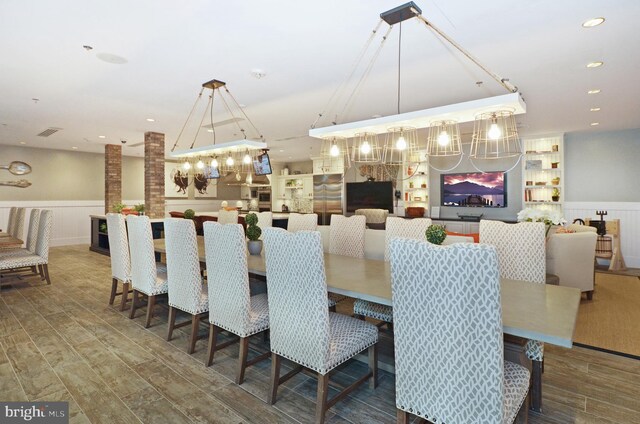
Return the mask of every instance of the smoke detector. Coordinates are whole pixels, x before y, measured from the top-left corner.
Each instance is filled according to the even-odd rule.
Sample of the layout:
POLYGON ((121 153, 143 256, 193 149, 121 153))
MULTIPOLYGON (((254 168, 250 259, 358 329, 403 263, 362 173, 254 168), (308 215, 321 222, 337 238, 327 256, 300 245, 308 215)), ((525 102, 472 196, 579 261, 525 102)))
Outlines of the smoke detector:
POLYGON ((264 70, 260 69, 252 69, 251 71, 251 75, 257 79, 260 79, 266 76, 266 72, 264 70))

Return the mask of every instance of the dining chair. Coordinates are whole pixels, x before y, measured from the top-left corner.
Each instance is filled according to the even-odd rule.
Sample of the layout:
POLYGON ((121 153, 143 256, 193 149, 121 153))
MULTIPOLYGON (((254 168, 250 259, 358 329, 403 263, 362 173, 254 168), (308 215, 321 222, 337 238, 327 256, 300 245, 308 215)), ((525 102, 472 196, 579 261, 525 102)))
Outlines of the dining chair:
POLYGON ((164 222, 166 253, 166 259, 168 283, 168 293, 169 313, 167 341, 171 340, 174 329, 191 324, 191 331, 187 349, 188 354, 194 353, 196 341, 200 338, 198 334, 199 324, 201 320, 206 318, 209 308, 207 287, 201 274, 195 225, 191 220, 172 218, 166 218, 164 222), (177 309, 187 313, 191 315, 191 320, 176 324, 176 315, 177 309))
MULTIPOLYGON (((385 232, 385 261, 389 261, 389 248, 391 240, 398 238, 404 238, 420 240, 426 239, 426 231, 432 222, 430 218, 422 218, 406 219, 398 217, 387 217, 385 232)), ((383 305, 361 299, 357 299, 354 303, 354 315, 363 319, 367 317, 389 323, 393 323, 393 308, 387 305, 383 305)))
POLYGON ((290 213, 288 219, 287 227, 287 231, 291 232, 304 231, 315 231, 317 228, 318 217, 317 214, 306 214, 290 213))
POLYGON ((5 231, 7 234, 12 236, 13 229, 16 213, 17 207, 11 207, 10 210, 6 228, 5 231))
MULTIPOLYGON (((546 282, 546 262, 545 251, 546 229, 543 222, 522 222, 514 224, 508 224, 500 221, 480 220, 480 242, 495 246, 497 250, 501 277, 511 279, 543 284, 546 282)), ((526 356, 532 361, 532 374, 531 407, 534 411, 541 412, 542 408, 542 381, 541 377, 543 369, 544 349, 544 343, 536 340, 529 340, 525 347, 526 356)))
POLYGON ((131 278, 131 267, 129 245, 126 228, 124 215, 117 213, 107 213, 106 217, 112 275, 112 284, 109 304, 113 306, 116 295, 121 295, 120 311, 123 311, 126 307, 130 290, 131 278), (117 292, 119 283, 122 283, 122 292, 117 292))
POLYGON ((269 310, 270 336, 272 359, 271 380, 268 403, 275 404, 278 386, 290 378, 304 366, 316 372, 318 376, 315 423, 323 423, 326 411, 361 383, 370 378, 370 388, 377 386, 377 350, 378 332, 375 326, 348 316, 329 312, 326 306, 327 291, 322 244, 320 233, 315 231, 291 233, 278 228, 266 228, 264 237, 269 310), (369 357, 369 372, 329 400, 329 371, 366 349, 369 357), (281 357, 300 365, 292 371, 280 377, 281 357))
MULTIPOLYGON (((266 211, 262 212, 256 213, 258 220, 258 221, 257 225, 263 230, 266 228, 272 227, 273 225, 273 217, 272 212, 268 211, 266 211)), ((263 234, 258 238, 263 241, 263 234)))
POLYGON ((6 257, 27 255, 30 254, 35 254, 36 247, 37 243, 37 238, 39 223, 41 209, 31 209, 26 243, 24 248, 7 250, 8 251, 0 251, 0 258, 6 257))
POLYGON ((220 209, 218 213, 218 218, 217 222, 221 224, 237 224, 238 222, 238 215, 239 215, 237 210, 231 210, 229 211, 224 209, 220 209))
POLYGON ((14 237, 21 240, 24 240, 24 228, 25 212, 25 208, 17 207, 14 214, 13 225, 7 231, 14 237))
MULTIPOLYGON (((487 423, 504 424, 513 422, 527 397, 530 374, 526 367, 504 360, 500 287, 500 279, 496 248, 488 245, 464 244, 437 246, 425 241, 405 239, 395 239, 390 242, 392 293, 394 309, 394 351, 395 359, 397 423, 409 423, 409 413, 436 423, 487 423)), ((529 409, 524 405, 523 414, 529 409)))
POLYGON ((128 215, 126 219, 131 258, 131 282, 133 290, 133 298, 129 318, 133 320, 138 304, 138 299, 140 292, 147 297, 147 307, 145 328, 149 327, 152 319, 157 296, 168 293, 168 283, 166 266, 156 263, 151 225, 149 217, 143 216, 128 215))
POLYGON ((48 268, 48 255, 51 236, 52 218, 53 212, 50 210, 41 210, 39 215, 37 235, 35 249, 33 253, 25 253, 18 255, 0 258, 0 271, 5 270, 15 270, 21 268, 37 268, 37 272, 40 276, 42 280, 46 280, 47 284, 51 284, 48 268))
POLYGON ((369 228, 384 229, 385 224, 389 214, 389 211, 385 209, 370 209, 367 208, 363 209, 355 209, 355 215, 362 215, 366 217, 366 223, 369 228))
POLYGON ((247 261, 247 251, 245 235, 241 224, 221 225, 215 222, 206 222, 204 225, 205 251, 208 274, 209 322, 209 336, 208 353, 205 360, 207 367, 212 364, 215 351, 223 348, 239 340, 233 340, 220 344, 216 341, 220 328, 239 336, 240 345, 235 383, 239 385, 243 383, 246 368, 270 356, 268 351, 248 361, 249 337, 267 330, 269 326, 269 307, 266 293, 250 296, 250 290, 247 261))
MULTIPOLYGON (((364 215, 358 216, 354 215, 350 217, 346 217, 342 215, 332 215, 330 225, 329 253, 358 258, 364 258, 365 235, 366 229, 366 218, 364 215)), ((329 293, 329 306, 331 311, 336 312, 336 304, 346 299, 347 296, 329 293)))

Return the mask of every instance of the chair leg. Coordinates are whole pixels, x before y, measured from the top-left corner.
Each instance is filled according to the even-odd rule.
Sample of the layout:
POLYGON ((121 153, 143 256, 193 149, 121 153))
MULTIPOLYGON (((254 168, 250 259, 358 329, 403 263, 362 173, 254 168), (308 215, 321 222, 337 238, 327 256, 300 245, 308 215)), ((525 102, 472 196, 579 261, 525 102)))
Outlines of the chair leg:
POLYGON ((208 349, 208 353, 204 364, 208 367, 213 363, 214 354, 216 349, 216 342, 218 330, 216 326, 210 323, 208 349))
POLYGON ((318 382, 317 393, 316 406, 315 423, 320 424, 324 423, 325 414, 327 409, 327 403, 329 388, 329 374, 322 375, 318 373, 318 382))
POLYGON ((44 271, 42 264, 37 266, 38 272, 41 278, 41 282, 43 280, 45 280, 44 271))
POLYGON ((150 327, 151 319, 152 319, 155 305, 156 296, 154 295, 148 295, 147 308, 145 327, 145 328, 149 328, 150 327))
POLYGON ((241 337, 240 340, 237 375, 236 376, 236 384, 241 385, 243 382, 246 368, 248 351, 248 347, 249 337, 241 337))
POLYGON ((378 367, 377 352, 377 343, 368 348, 368 356, 369 368, 372 374, 369 385, 371 389, 375 389, 377 386, 378 367))
POLYGON ((593 290, 591 290, 586 292, 587 300, 592 300, 593 298, 593 290))
POLYGON ((191 333, 188 347, 187 351, 190 355, 191 354, 195 351, 195 346, 196 344, 199 327, 200 318, 197 314, 192 315, 191 333))
POLYGON ((46 279, 48 286, 49 284, 50 286, 51 282, 48 270, 48 264, 43 264, 42 267, 45 279, 46 279))
POLYGON ((137 306, 138 300, 138 291, 134 289, 133 292, 132 299, 132 303, 130 312, 129 317, 131 319, 133 319, 135 315, 135 311, 137 306))
POLYGON ((334 306, 330 306, 329 309, 330 312, 334 312, 335 314, 336 310, 336 305, 332 305, 334 306))
POLYGON ((125 310, 128 297, 129 288, 131 284, 127 282, 123 282, 123 288, 121 297, 121 301, 120 310, 123 311, 125 310))
POLYGON ((532 360, 531 391, 531 408, 533 411, 541 413, 542 411, 542 377, 541 379, 542 371, 542 361, 532 360))
POLYGON ((176 314, 176 309, 171 306, 169 306, 168 327, 167 341, 170 341, 172 338, 172 334, 175 326, 176 314))
POLYGON ((400 409, 397 409, 397 424, 408 424, 410 420, 408 419, 410 418, 409 413, 400 409))
POLYGON ((267 401, 268 405, 272 405, 275 403, 277 395, 277 391, 280 377, 281 357, 275 353, 272 352, 272 362, 270 382, 270 389, 267 401))
POLYGON ((118 280, 116 278, 112 278, 112 285, 110 298, 109 303, 109 305, 113 305, 117 291, 118 280))

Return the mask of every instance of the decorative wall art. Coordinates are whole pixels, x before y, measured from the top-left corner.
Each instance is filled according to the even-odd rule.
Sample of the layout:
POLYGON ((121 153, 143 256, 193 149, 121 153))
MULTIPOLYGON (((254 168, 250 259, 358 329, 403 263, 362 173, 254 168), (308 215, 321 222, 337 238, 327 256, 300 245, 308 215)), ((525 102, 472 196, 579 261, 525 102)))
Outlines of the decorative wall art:
MULTIPOLYGON (((11 174, 16 175, 24 175, 29 173, 33 170, 30 165, 24 162, 18 161, 13 161, 8 165, 0 165, 0 169, 8 170, 11 174)), ((26 188, 32 185, 30 181, 23 179, 18 180, 8 181, 0 181, 0 186, 8 186, 22 188, 26 188)))
POLYGON ((186 198, 188 197, 188 187, 191 182, 192 178, 190 178, 187 171, 183 169, 179 163, 171 162, 165 162, 165 197, 169 198, 173 197, 186 198))
POLYGON ((196 173, 193 178, 194 190, 194 198, 213 198, 217 196, 217 179, 207 178, 207 175, 204 173, 196 173))

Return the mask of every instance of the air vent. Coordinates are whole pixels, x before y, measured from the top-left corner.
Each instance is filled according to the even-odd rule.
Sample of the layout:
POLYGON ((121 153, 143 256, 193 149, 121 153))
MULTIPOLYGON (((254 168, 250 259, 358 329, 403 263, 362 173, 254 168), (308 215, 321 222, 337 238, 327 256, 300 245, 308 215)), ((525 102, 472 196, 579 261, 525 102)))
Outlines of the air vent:
POLYGON ((62 128, 51 127, 47 129, 36 135, 39 136, 44 137, 48 137, 62 129, 62 128))

